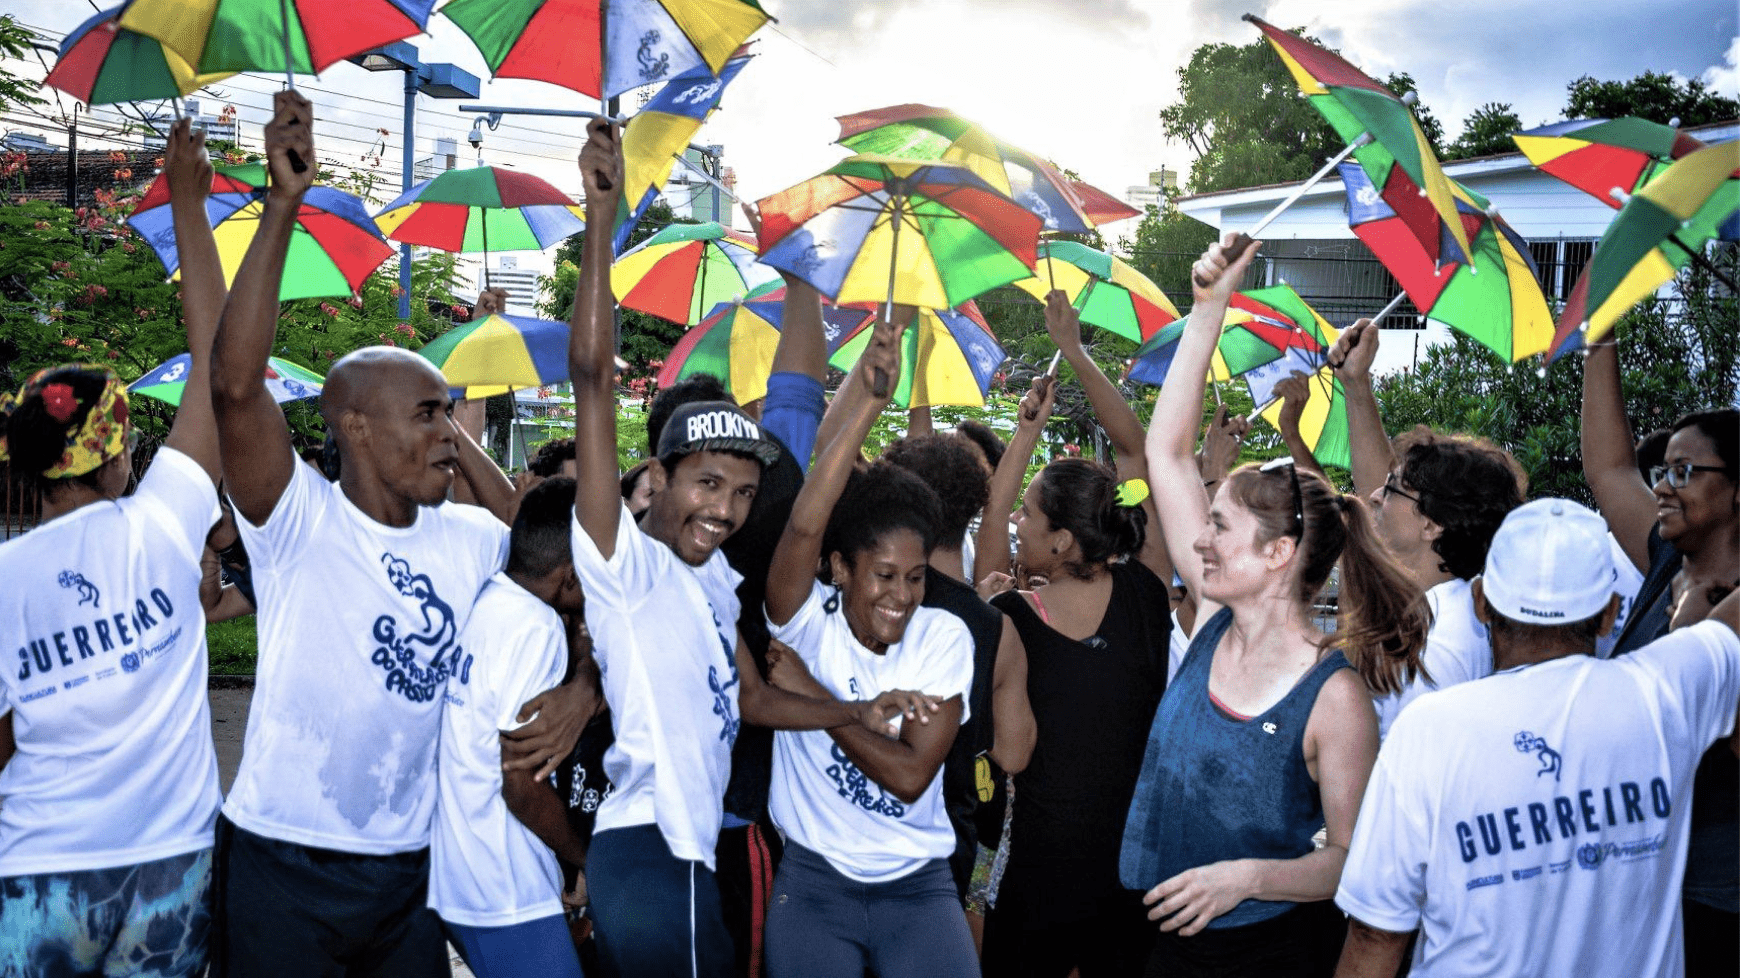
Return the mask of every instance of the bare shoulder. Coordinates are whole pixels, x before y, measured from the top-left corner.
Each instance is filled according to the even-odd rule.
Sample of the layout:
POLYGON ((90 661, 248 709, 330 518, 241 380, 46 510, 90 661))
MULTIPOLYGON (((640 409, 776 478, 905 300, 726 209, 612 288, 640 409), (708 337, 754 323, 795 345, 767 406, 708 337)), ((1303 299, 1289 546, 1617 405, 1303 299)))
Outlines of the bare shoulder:
POLYGON ((1349 668, 1336 669, 1327 679, 1319 692, 1308 721, 1308 737, 1314 730, 1333 736, 1349 732, 1359 732, 1369 725, 1374 735, 1376 730, 1376 715, 1371 694, 1355 669, 1349 668))

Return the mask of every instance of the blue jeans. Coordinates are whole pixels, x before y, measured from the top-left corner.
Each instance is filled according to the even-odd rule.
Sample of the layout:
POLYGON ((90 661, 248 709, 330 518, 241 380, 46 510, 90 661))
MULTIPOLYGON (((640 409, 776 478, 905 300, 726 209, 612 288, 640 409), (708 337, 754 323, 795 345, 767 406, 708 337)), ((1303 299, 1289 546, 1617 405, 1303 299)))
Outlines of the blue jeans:
POLYGON ((724 924, 715 874, 703 864, 674 857, 656 824, 600 831, 592 837, 586 869, 602 978, 730 978, 735 948, 724 924))
POLYGON ((477 978, 583 978, 578 956, 564 916, 558 914, 511 925, 491 927, 460 925, 443 920, 443 924, 466 964, 477 978))
POLYGON ((767 919, 766 947, 769 978, 862 978, 867 969, 884 976, 924 975, 928 978, 979 978, 980 969, 965 914, 946 860, 937 858, 905 877, 879 884, 862 884, 838 872, 821 855, 788 841, 775 881, 773 904, 767 919))
POLYGON ((166 978, 195 975, 205 967, 211 924, 212 850, 208 848, 149 862, 105 869, 0 878, 0 975, 45 978, 98 975, 121 976, 149 974, 166 978))

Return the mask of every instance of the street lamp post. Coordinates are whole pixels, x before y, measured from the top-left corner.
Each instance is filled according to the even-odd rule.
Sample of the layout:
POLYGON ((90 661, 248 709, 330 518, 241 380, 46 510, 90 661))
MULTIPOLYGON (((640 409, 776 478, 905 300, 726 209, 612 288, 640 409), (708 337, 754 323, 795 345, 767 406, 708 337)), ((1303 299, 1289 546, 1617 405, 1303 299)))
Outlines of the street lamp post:
MULTIPOLYGON (((348 59, 369 71, 403 71, 405 80, 404 89, 402 164, 402 191, 410 190, 414 182, 414 135, 416 96, 420 92, 434 98, 461 99, 478 97, 481 85, 478 78, 452 64, 445 63, 427 64, 419 59, 417 47, 407 42, 399 41, 348 59)), ((400 286, 399 317, 407 322, 410 317, 412 278, 411 245, 402 243, 400 250, 400 286)))

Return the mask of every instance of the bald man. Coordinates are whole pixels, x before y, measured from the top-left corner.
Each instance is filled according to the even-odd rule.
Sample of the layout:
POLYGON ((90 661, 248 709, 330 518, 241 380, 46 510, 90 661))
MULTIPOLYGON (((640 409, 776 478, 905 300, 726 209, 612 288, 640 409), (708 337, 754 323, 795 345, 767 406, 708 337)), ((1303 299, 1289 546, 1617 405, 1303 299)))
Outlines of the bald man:
MULTIPOLYGON (((341 458, 341 477, 331 484, 296 459, 282 413, 260 380, 274 341, 280 283, 295 215, 314 174, 291 166, 292 154, 313 163, 310 104, 294 91, 279 93, 265 139, 271 183, 257 233, 242 263, 214 345, 213 386, 227 485, 252 565, 259 602, 259 660, 241 767, 220 819, 214 975, 446 975, 449 969, 438 920, 426 906, 436 750, 443 701, 466 697, 472 657, 457 639, 479 591, 504 562, 509 529, 492 510, 511 512, 512 488, 472 441, 454 428, 446 380, 428 361, 403 349, 370 346, 342 358, 328 375, 320 406, 341 458), (461 470, 490 509, 445 502, 461 470)), ((532 767, 551 767, 571 750, 591 706, 577 686, 535 698, 532 767)))

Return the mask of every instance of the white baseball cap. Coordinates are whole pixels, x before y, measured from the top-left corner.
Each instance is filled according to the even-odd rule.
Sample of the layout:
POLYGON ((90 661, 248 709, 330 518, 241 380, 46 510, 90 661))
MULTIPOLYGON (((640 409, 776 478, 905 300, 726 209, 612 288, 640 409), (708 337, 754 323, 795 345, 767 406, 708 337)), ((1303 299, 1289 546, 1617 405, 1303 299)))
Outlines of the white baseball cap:
POLYGON ((1575 501, 1544 497, 1511 510, 1492 540, 1482 577, 1484 597, 1493 610, 1515 622, 1546 626, 1569 624, 1593 617, 1605 608, 1615 591, 1616 576, 1604 519, 1575 501))

